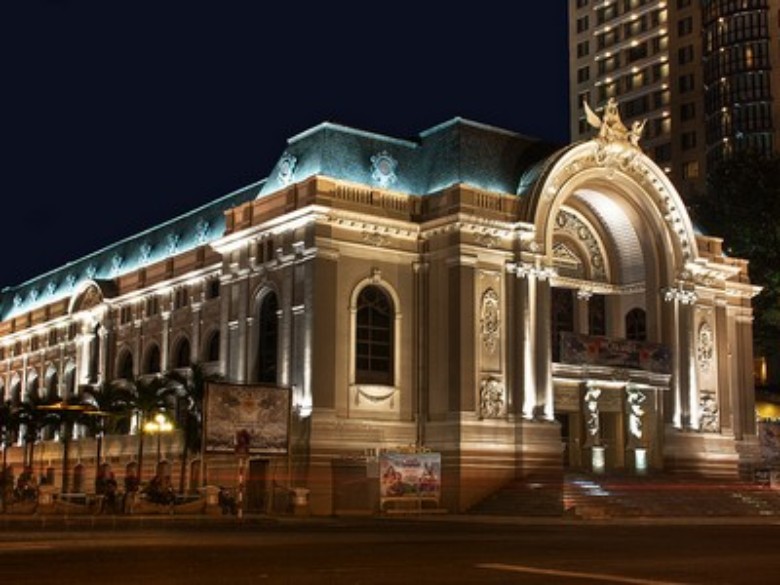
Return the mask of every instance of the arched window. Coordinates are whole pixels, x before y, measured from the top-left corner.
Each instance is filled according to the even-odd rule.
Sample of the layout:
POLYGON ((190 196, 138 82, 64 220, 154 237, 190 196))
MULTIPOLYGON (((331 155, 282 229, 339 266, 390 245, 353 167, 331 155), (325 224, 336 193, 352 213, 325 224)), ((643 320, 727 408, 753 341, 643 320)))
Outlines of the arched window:
POLYGON ((278 304, 276 294, 271 292, 265 295, 260 308, 259 321, 258 370, 258 382, 276 383, 277 379, 278 330, 278 304))
POLYGON ((357 301, 355 344, 355 382, 360 383, 393 385, 393 342, 394 308, 391 298, 378 286, 368 285, 360 292, 357 301))
POLYGON ((56 371, 52 371, 47 379, 46 386, 46 394, 47 399, 52 400, 56 399, 59 394, 59 380, 58 375, 56 371))
POLYGON ((634 308, 627 313, 625 319, 626 338, 630 340, 645 341, 646 339, 646 314, 644 310, 640 308, 634 308))
POLYGON ((133 357, 131 352, 126 350, 121 355, 118 361, 117 373, 117 378, 122 379, 131 379, 133 376, 133 357))
POLYGON ((145 374, 159 373, 161 369, 160 351, 158 345, 154 344, 147 350, 144 371, 145 374))
POLYGON ((208 339, 207 343, 205 347, 205 361, 211 362, 219 360, 220 352, 220 335, 219 331, 214 331, 208 339))
POLYGON ((189 367, 191 362, 190 357, 190 344, 188 339, 182 338, 177 345, 174 355, 173 363, 175 368, 184 368, 189 367))
POLYGON ((12 379, 9 396, 11 400, 13 405, 17 406, 21 403, 22 399, 21 388, 21 380, 16 376, 12 379))
POLYGON ((551 317, 551 345, 553 361, 559 361, 560 357, 560 334, 564 332, 574 332, 574 303, 573 290, 565 288, 552 288, 551 317))
POLYGON ((589 335, 602 336, 606 335, 606 296, 599 294, 595 294, 588 300, 588 309, 589 335))
POLYGON ((34 399, 40 398, 39 389, 40 384, 39 379, 37 372, 31 370, 28 374, 28 378, 27 387, 25 395, 25 401, 29 401, 31 398, 34 399))

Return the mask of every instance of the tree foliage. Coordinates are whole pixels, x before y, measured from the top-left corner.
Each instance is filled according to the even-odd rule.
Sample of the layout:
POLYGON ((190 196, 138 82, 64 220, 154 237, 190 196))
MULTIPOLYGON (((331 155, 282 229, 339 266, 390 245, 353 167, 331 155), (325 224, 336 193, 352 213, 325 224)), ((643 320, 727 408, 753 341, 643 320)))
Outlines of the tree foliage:
POLYGON ((751 282, 762 287, 762 291, 754 300, 755 317, 754 338, 757 349, 765 355, 774 351, 776 340, 780 338, 780 159, 777 155, 770 157, 762 156, 752 152, 740 152, 709 171, 706 196, 698 198, 692 206, 692 217, 706 232, 724 238, 724 250, 729 256, 744 258, 749 261, 749 273, 751 282))

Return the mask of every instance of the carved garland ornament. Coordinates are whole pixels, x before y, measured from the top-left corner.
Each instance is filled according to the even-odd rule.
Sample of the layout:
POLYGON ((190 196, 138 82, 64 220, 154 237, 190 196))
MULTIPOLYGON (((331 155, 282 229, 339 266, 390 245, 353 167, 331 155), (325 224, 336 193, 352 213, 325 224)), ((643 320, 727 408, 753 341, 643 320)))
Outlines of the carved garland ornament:
POLYGON ((500 334, 500 324, 499 297, 497 292, 493 288, 489 288, 482 294, 480 315, 482 342, 485 349, 489 354, 495 353, 498 345, 500 334))
POLYGON ((713 360, 714 350, 714 336, 712 328, 706 321, 701 324, 698 331, 697 358, 700 370, 705 372, 709 370, 713 360))

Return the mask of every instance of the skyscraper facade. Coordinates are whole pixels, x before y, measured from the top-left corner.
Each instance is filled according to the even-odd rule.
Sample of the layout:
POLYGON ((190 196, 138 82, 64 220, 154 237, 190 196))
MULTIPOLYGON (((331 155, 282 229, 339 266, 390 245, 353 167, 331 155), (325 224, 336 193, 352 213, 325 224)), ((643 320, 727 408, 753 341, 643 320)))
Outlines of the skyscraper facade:
POLYGON ((611 96, 620 101, 622 114, 628 121, 647 120, 643 149, 667 173, 686 200, 704 192, 707 169, 736 150, 751 149, 771 155, 777 141, 774 121, 779 115, 777 101, 772 99, 772 89, 780 84, 777 64, 780 50, 778 0, 569 0, 570 98, 571 135, 574 140, 586 138, 591 132, 583 105, 585 100, 598 112, 611 96))

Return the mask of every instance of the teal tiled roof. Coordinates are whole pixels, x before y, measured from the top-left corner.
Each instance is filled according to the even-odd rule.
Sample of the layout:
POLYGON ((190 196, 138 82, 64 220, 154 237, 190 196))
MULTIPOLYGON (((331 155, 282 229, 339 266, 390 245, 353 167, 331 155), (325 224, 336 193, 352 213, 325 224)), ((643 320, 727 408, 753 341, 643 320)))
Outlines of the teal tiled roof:
POLYGON ((454 118, 421 133, 415 139, 400 139, 325 122, 291 138, 267 179, 238 190, 199 208, 16 286, 4 288, 0 294, 0 319, 4 320, 71 295, 87 280, 108 280, 136 270, 142 266, 214 241, 224 234, 224 210, 253 199, 271 194, 294 182, 299 182, 316 175, 422 196, 434 193, 456 184, 463 184, 494 192, 524 194, 543 173, 559 146, 462 118, 454 118))

